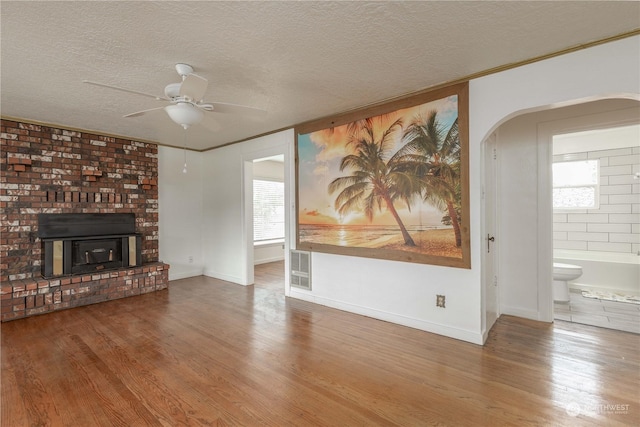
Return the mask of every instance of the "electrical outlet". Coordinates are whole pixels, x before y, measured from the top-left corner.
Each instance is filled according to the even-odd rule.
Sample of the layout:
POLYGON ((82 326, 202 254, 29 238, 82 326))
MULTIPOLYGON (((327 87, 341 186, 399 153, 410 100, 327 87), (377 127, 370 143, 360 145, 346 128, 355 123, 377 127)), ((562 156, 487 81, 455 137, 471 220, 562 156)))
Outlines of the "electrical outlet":
POLYGON ((193 260, 193 256, 189 256, 188 258, 188 262, 191 263, 193 263, 194 259, 193 260))
POLYGON ((436 295, 436 306, 438 307, 445 308, 445 295, 436 295))

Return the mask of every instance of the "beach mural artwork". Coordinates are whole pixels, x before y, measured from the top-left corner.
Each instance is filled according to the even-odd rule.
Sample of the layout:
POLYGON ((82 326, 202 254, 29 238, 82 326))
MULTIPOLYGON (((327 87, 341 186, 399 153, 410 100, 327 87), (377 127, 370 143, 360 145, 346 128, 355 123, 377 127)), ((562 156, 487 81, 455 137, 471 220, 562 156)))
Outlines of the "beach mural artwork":
POLYGON ((469 268, 468 137, 468 88, 467 83, 453 86, 363 111, 361 117, 353 113, 296 129, 297 183, 297 248, 304 250, 469 268))

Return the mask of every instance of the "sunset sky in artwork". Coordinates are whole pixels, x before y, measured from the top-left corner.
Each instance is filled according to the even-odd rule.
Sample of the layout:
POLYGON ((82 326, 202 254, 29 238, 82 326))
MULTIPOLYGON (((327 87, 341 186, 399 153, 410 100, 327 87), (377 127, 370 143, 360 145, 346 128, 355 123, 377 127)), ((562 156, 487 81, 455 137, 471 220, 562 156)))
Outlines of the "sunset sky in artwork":
MULTIPOLYGON (((299 224, 388 225, 396 225, 397 223, 385 207, 374 215, 373 222, 370 222, 362 212, 352 212, 341 217, 335 209, 334 203, 339 191, 330 194, 328 190, 329 184, 338 177, 351 175, 352 171, 348 170, 340 171, 339 166, 343 157, 351 153, 351 147, 347 145, 347 125, 318 131, 298 136, 298 153, 299 161, 298 182, 299 224)), ((430 111, 437 110, 437 119, 446 132, 457 117, 458 113, 457 97, 456 95, 413 107, 396 111, 390 114, 389 125, 401 117, 406 128, 418 113, 424 116, 430 111)), ((442 212, 419 199, 415 199, 409 212, 404 203, 396 202, 396 208, 406 226, 441 226, 442 212)), ((402 132, 397 132, 398 137, 393 153, 401 147, 400 138, 402 132)))

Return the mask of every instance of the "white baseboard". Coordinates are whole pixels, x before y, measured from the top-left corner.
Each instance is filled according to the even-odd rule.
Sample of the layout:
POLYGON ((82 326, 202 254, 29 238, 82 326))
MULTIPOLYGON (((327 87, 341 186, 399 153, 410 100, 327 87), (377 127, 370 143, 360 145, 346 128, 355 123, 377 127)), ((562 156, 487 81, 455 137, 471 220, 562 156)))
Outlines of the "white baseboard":
POLYGON ((532 320, 541 321, 541 315, 538 311, 519 308, 517 307, 504 306, 500 306, 500 315, 509 315, 528 319, 532 320))
POLYGON ((483 346, 484 344, 488 338, 491 328, 487 329, 485 329, 482 334, 482 338, 483 346))
POLYGON ((421 320, 383 311, 373 309, 322 297, 315 296, 306 292, 301 292, 291 287, 289 296, 294 298, 365 316, 421 330, 480 345, 484 343, 483 335, 479 333, 421 320))
POLYGON ((205 269, 202 274, 208 277, 210 277, 230 282, 237 284, 242 284, 242 280, 241 278, 236 276, 223 274, 213 271, 206 269, 205 269))
POLYGON ((198 269, 189 270, 181 271, 175 271, 171 269, 169 269, 169 279, 170 281, 183 279, 191 277, 202 276, 203 272, 202 268, 198 269))
POLYGON ((258 265, 273 262, 280 261, 284 261, 284 256, 278 256, 280 257, 265 258, 258 260, 254 260, 254 265, 258 265))

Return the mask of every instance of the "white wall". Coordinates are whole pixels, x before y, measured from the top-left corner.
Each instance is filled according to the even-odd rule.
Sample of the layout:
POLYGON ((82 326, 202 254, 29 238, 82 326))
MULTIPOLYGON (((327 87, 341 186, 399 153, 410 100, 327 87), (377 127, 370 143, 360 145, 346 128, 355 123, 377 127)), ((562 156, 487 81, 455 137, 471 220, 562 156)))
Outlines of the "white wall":
POLYGON ((261 161, 253 161, 253 175, 255 179, 265 179, 278 181, 282 182, 284 179, 284 166, 283 162, 276 161, 270 160, 265 160, 261 161))
POLYGON ((172 280, 201 275, 203 271, 201 227, 202 221, 202 169, 201 154, 197 152, 187 151, 187 174, 182 173, 184 162, 184 150, 159 146, 158 151, 159 183, 159 251, 160 259, 164 262, 170 264, 169 279, 172 280))
MULTIPOLYGON (((604 98, 626 98, 639 100, 640 96, 640 37, 635 36, 488 76, 472 81, 470 87, 470 123, 471 143, 479 141, 508 119, 525 113, 571 105, 604 98)), ((501 312, 548 321, 553 319, 552 299, 549 283, 552 272, 552 242, 550 234, 538 236, 535 242, 538 251, 534 257, 523 257, 510 267, 515 270, 527 271, 531 265, 537 265, 535 293, 537 297, 536 305, 529 300, 534 293, 529 286, 521 285, 523 292, 513 291, 510 300, 501 301, 501 312), (509 307, 516 308, 512 313, 509 307)), ((551 231, 551 209, 550 198, 543 192, 536 192, 537 228, 551 231)), ((550 188, 550 173, 538 174, 538 189, 550 188)), ((550 159, 550 151, 538 148, 537 158, 550 159)), ((500 262, 499 270, 506 268, 505 262, 500 262)), ((538 161, 539 168, 546 166, 538 161)), ((520 246, 528 242, 520 242, 520 246)))
MULTIPOLYGON (((253 169, 251 163, 256 159, 286 152, 284 165, 286 179, 290 179, 287 173, 291 157, 288 151, 292 145, 294 131, 288 130, 203 153, 203 218, 201 230, 203 241, 204 274, 243 285, 253 284, 253 235, 249 229, 252 199, 244 190, 252 187, 253 169)), ((288 205, 289 193, 285 188, 285 201, 288 205)), ((288 250, 288 242, 285 242, 285 250, 288 250)))
MULTIPOLYGON (((637 99, 640 92, 639 68, 640 36, 603 45, 470 81, 470 211, 472 270, 467 270, 338 256, 317 253, 313 254, 313 292, 291 290, 291 295, 298 297, 478 343, 483 342, 487 331, 482 329, 481 268, 479 261, 484 239, 480 232, 482 158, 480 154, 481 142, 501 123, 519 114, 606 97, 623 96, 637 99), (448 307, 443 310, 435 307, 435 294, 446 294, 448 307)), ((517 314, 551 321, 552 317, 540 311, 538 300, 551 301, 550 289, 541 291, 537 284, 531 288, 527 287, 514 291, 511 300, 514 307, 523 307, 517 314), (527 306, 533 300, 533 307, 527 306)), ((547 245, 551 257, 550 239, 540 244, 538 235, 532 235, 529 240, 517 243, 534 248, 534 256, 521 259, 514 269, 533 272, 534 281, 541 274, 537 271, 539 251, 547 245)), ((534 189, 527 207, 534 212, 529 219, 536 225, 538 208, 537 193, 534 189)), ((534 149, 529 152, 533 160, 521 159, 519 165, 524 169, 533 167, 535 171, 539 153, 534 149)), ((551 261, 547 269, 550 278, 551 261)))
POLYGON ((545 60, 473 80, 470 87, 470 109, 475 114, 470 114, 470 124, 471 140, 480 141, 501 123, 513 117, 529 112, 570 105, 605 98, 627 98, 638 99, 640 88, 640 36, 634 36, 545 60))
POLYGON ((262 264, 284 260, 284 243, 272 243, 270 244, 254 245, 254 265, 262 264))
MULTIPOLYGON (((623 96, 637 99, 640 92, 640 37, 632 37, 470 81, 470 216, 471 242, 471 270, 315 253, 312 257, 312 291, 285 288, 288 295, 480 344, 487 336, 482 324, 485 308, 481 297, 484 293, 480 261, 485 242, 481 233, 481 177, 483 166, 480 148, 484 139, 503 122, 519 114, 606 97, 623 96), (446 294, 447 305, 445 309, 435 307, 436 294, 446 294)), ((293 131, 286 131, 203 153, 203 213, 201 227, 204 274, 246 285, 253 280, 246 266, 253 257, 246 229, 245 182, 248 178, 244 166, 247 160, 263 157, 275 147, 287 146, 288 150, 284 168, 289 191, 295 187, 293 157, 293 131)), ((511 305, 525 308, 526 317, 548 318, 540 314, 540 306, 528 311, 527 300, 533 298, 551 303, 551 292, 539 288, 535 291, 524 290, 511 296, 511 305)), ((524 271, 539 261, 543 249, 551 254, 551 235, 546 241, 534 238, 528 243, 538 248, 537 257, 517 261, 524 271)), ((291 219, 294 213, 293 198, 287 195, 290 234, 285 250, 289 249, 295 229, 291 219)), ((551 276, 551 262, 536 274, 551 276)), ((532 202, 530 208, 541 210, 539 203, 532 202)), ((551 223, 550 214, 548 219, 538 217, 538 221, 551 223)))

